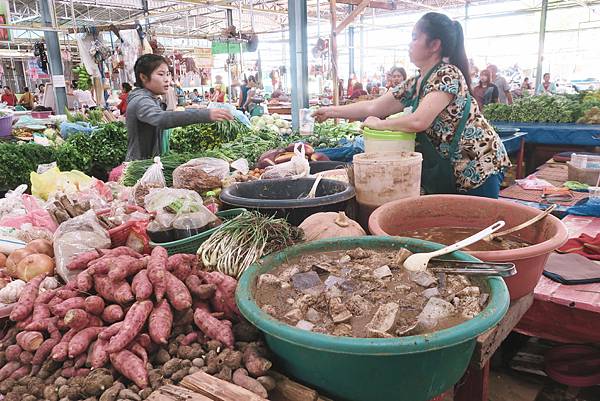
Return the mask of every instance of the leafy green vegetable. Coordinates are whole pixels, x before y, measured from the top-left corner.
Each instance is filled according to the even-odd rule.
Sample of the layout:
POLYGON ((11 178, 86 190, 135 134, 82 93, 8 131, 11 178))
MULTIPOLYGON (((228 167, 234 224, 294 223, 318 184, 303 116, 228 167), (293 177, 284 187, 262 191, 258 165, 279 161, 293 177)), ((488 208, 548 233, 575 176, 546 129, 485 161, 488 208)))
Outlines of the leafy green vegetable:
POLYGON ((37 165, 50 163, 55 160, 53 148, 35 144, 0 143, 0 181, 2 189, 13 189, 18 186, 25 183, 29 183, 30 179, 30 173, 37 170, 37 165))
POLYGON ((197 153, 217 148, 224 143, 232 141, 241 135, 251 132, 246 126, 237 120, 228 121, 200 124, 195 124, 174 129, 170 139, 170 147, 174 152, 181 153, 197 153))

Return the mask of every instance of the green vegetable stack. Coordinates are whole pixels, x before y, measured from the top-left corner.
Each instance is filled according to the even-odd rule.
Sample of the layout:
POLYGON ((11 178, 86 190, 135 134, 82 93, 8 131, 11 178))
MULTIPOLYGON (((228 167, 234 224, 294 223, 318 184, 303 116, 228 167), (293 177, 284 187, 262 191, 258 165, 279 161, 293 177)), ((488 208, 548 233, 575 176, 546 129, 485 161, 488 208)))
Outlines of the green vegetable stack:
POLYGON ((88 73, 85 67, 81 64, 72 69, 76 76, 77 74, 77 89, 84 90, 89 90, 92 85, 92 77, 88 73))
POLYGON ((197 153, 216 148, 224 143, 229 142, 241 135, 249 133, 249 129, 243 124, 236 120, 231 121, 225 121, 206 124, 196 124, 184 127, 174 129, 170 139, 170 147, 172 151, 179 153, 197 153))

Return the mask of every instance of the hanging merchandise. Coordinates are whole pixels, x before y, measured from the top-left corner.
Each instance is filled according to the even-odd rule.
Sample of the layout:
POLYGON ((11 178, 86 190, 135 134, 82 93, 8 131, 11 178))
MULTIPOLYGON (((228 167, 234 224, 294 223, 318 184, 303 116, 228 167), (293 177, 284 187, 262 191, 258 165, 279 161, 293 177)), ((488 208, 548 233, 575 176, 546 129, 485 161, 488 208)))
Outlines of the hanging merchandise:
POLYGON ((94 78, 100 78, 100 72, 97 64, 90 52, 94 40, 91 35, 83 34, 78 34, 76 37, 77 45, 82 64, 83 64, 88 75, 94 78))
POLYGON ((120 31, 120 35, 123 41, 121 45, 121 51, 125 75, 125 82, 129 82, 131 83, 135 82, 134 66, 136 61, 141 54, 141 43, 138 31, 134 29, 124 30, 120 31))
POLYGON ((88 73, 84 65, 77 65, 73 70, 73 71, 77 77, 77 89, 84 90, 89 90, 92 86, 92 77, 88 73))
POLYGON ((38 64, 40 68, 41 68, 43 72, 48 73, 48 62, 47 55, 45 50, 45 46, 44 42, 35 42, 34 47, 34 55, 39 58, 38 59, 38 64))
POLYGON ((95 62, 99 64, 109 59, 112 53, 111 48, 106 45, 101 39, 94 39, 91 45, 89 52, 95 62))

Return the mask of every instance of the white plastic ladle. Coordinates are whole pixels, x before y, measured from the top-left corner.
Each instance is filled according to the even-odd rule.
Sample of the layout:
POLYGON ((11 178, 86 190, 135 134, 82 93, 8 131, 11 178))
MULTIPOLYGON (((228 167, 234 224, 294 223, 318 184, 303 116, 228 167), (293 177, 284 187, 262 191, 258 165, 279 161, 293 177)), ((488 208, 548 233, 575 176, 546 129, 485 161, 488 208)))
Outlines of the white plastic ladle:
POLYGON ((425 253, 417 253, 412 255, 405 260, 403 266, 410 271, 425 271, 429 263, 430 259, 456 251, 479 241, 493 233, 501 228, 505 225, 505 221, 499 221, 485 229, 469 237, 454 244, 433 252, 425 253))

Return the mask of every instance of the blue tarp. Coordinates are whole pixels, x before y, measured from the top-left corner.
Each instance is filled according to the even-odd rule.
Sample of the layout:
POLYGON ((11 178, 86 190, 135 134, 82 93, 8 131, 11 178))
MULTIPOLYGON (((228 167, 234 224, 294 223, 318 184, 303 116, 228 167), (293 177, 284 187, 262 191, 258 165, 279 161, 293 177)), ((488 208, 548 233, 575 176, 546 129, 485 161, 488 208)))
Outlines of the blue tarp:
POLYGON ((316 151, 325 155, 332 161, 347 162, 352 162, 353 156, 356 154, 363 153, 365 150, 364 144, 364 140, 362 136, 358 136, 353 139, 355 140, 342 139, 340 142, 340 147, 334 148, 322 148, 316 149, 316 151))
POLYGON ((586 202, 578 204, 567 209, 566 213, 579 216, 585 216, 600 217, 600 202, 597 200, 592 201, 588 199, 586 202))
POLYGON ((553 145, 568 145, 591 146, 600 146, 600 125, 575 124, 573 123, 569 124, 563 123, 559 124, 541 123, 520 123, 492 122, 495 127, 508 129, 513 128, 519 128, 522 132, 527 132, 526 143, 553 145))
POLYGON ((73 123, 64 121, 60 125, 60 133, 63 138, 66 139, 71 135, 77 133, 90 134, 98 128, 86 122, 75 122, 73 123))

